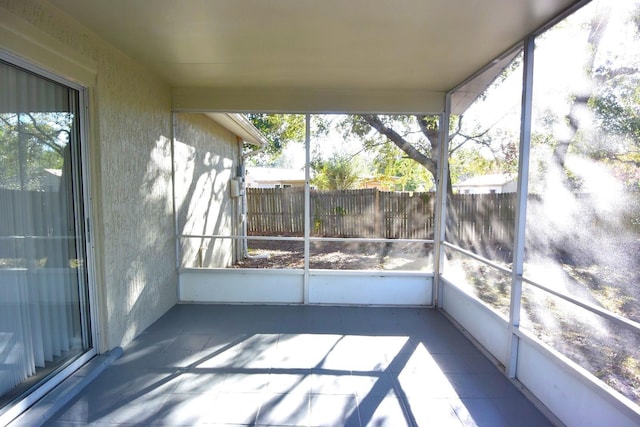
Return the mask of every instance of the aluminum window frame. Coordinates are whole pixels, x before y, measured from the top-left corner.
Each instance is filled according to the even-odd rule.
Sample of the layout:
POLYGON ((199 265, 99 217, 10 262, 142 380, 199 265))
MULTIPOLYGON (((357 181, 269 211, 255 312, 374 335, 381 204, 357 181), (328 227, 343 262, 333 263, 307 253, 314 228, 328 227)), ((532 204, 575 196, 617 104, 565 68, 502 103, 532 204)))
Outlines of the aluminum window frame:
POLYGON ((83 341, 90 337, 92 347, 70 361, 57 368, 18 398, 0 410, 0 424, 7 424, 25 411, 94 357, 101 353, 100 338, 100 325, 98 313, 98 297, 95 255, 95 237, 93 231, 92 216, 91 175, 89 125, 89 108, 90 102, 88 88, 39 66, 21 57, 0 48, 0 60, 38 76, 67 87, 78 92, 78 147, 72 147, 72 156, 79 166, 73 169, 74 182, 79 179, 82 191, 73 193, 75 226, 77 231, 80 223, 84 229, 82 234, 85 258, 87 294, 86 298, 80 298, 80 307, 82 314, 83 341), (77 216, 81 208, 82 213, 81 218, 77 216))

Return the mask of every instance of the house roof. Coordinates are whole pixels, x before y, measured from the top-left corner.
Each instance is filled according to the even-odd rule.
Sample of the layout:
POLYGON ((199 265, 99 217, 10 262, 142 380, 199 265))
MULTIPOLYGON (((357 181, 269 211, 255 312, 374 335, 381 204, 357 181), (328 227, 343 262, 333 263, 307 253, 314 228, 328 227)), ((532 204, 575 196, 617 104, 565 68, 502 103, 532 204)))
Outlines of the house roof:
POLYGON ((488 175, 483 175, 472 177, 457 184, 453 185, 453 187, 483 187, 498 186, 502 186, 511 182, 517 178, 515 174, 486 174, 488 175))
MULTIPOLYGON (((215 0, 121 0, 99 1, 75 0, 46 0, 80 22, 130 56, 144 63, 165 79, 174 89, 173 105, 176 110, 241 111, 252 110, 406 112, 441 112, 444 107, 444 94, 485 66, 489 65, 489 82, 501 69, 495 59, 573 4, 577 0, 405 0, 399 1, 377 0, 215 0)), ((481 88, 469 88, 473 99, 481 88)))

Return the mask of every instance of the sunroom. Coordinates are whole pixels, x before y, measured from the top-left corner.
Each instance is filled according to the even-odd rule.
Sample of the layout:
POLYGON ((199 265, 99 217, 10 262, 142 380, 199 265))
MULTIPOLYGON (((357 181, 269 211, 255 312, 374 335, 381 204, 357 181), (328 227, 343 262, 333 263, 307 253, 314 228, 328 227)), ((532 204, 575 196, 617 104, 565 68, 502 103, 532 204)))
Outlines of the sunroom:
POLYGON ((247 2, 26 0, 0 2, 0 304, 0 424, 285 425, 614 425, 640 425, 640 50, 640 1, 462 1, 247 2), (271 177, 258 179, 257 168, 271 177))

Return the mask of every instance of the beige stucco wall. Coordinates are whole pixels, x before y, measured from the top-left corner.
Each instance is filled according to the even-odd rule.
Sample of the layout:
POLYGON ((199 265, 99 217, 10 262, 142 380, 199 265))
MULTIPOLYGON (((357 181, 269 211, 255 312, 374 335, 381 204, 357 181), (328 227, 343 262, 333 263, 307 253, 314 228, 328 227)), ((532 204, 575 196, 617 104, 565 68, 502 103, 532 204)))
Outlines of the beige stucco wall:
POLYGON ((172 200, 170 143, 171 137, 171 94, 168 86, 142 66, 101 40, 89 30, 47 5, 34 0, 0 0, 0 18, 6 38, 0 37, 0 47, 33 63, 88 87, 90 96, 89 115, 89 151, 90 157, 93 230, 95 241, 97 287, 100 328, 100 350, 104 351, 127 343, 177 302, 177 281, 172 200), (20 30, 11 33, 13 25, 20 30), (28 33, 24 38, 19 31, 28 33))
MULTIPOLYGON (((230 182, 236 173, 239 148, 236 136, 202 114, 177 113, 176 117, 175 154, 176 209, 180 234, 189 235, 222 235, 229 236, 239 234, 238 226, 239 198, 230 198, 230 182)), ((185 238, 180 240, 181 267, 228 267, 234 260, 238 245, 231 239, 185 238)))

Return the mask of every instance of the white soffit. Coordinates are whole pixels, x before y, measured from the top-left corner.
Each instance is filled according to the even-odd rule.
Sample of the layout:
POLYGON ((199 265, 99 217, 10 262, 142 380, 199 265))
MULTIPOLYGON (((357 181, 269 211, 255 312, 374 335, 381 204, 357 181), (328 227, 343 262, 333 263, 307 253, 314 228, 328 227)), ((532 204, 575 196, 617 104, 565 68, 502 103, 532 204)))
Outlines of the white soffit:
POLYGON ((522 47, 520 45, 518 48, 492 61, 487 67, 467 81, 455 89, 451 96, 451 113, 456 114, 463 114, 466 110, 494 81, 512 62, 522 51, 522 47))
POLYGON ((47 0, 129 55, 150 67, 175 88, 221 88, 245 90, 249 88, 269 90, 285 89, 346 91, 420 91, 428 93, 444 93, 460 83, 571 5, 576 0, 322 0, 134 0, 89 1, 85 0, 47 0))

